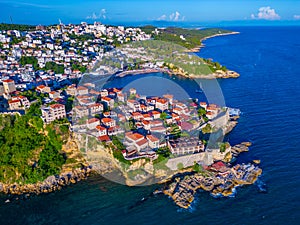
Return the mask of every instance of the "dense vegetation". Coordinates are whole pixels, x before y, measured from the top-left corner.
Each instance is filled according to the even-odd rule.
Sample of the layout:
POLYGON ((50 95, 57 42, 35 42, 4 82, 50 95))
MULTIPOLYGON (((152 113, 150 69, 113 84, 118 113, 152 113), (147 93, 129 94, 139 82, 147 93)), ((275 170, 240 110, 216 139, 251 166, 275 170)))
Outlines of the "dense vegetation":
POLYGON ((34 183, 43 180, 47 177, 59 173, 63 164, 65 163, 65 158, 61 151, 63 140, 68 133, 68 130, 66 125, 51 124, 44 127, 41 118, 37 115, 39 114, 38 105, 33 104, 25 116, 0 116, 0 181, 6 183, 18 182, 19 183, 34 183))
POLYGON ((74 70, 78 70, 82 73, 85 73, 87 71, 87 67, 85 66, 83 66, 78 63, 73 63, 72 66, 73 71, 74 70))
POLYGON ((59 74, 63 74, 64 72, 64 65, 55 63, 56 62, 46 62, 45 67, 42 69, 47 70, 52 70, 56 73, 59 74))
MULTIPOLYGON (((226 33, 230 33, 231 31, 215 28, 203 29, 199 30, 195 29, 188 29, 172 27, 169 27, 165 29, 157 29, 159 30, 159 34, 154 36, 154 40, 159 40, 171 42, 180 45, 189 49, 197 47, 201 45, 201 40, 204 38, 218 34, 226 33)), ((144 32, 149 33, 150 33, 155 30, 155 27, 151 26, 146 26, 141 28, 144 32)))
POLYGON ((27 64, 31 64, 34 68, 34 69, 38 69, 38 61, 36 57, 32 56, 22 56, 20 59, 19 63, 23 66, 27 64))
POLYGON ((0 30, 17 30, 21 31, 34 30, 35 28, 36 27, 32 25, 16 24, 12 24, 0 23, 0 30))

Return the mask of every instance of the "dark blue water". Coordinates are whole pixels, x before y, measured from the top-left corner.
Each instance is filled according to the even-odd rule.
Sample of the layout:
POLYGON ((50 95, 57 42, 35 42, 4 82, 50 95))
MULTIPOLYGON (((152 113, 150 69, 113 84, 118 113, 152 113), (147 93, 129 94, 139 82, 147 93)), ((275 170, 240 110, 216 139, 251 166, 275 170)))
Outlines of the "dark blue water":
MULTIPOLYGON (((267 194, 258 193, 256 185, 238 188, 236 198, 213 199, 208 193, 200 192, 197 196, 197 200, 191 210, 181 210, 169 199, 164 196, 151 197, 142 203, 135 205, 142 197, 147 197, 156 186, 140 187, 127 187, 107 181, 98 177, 94 177, 56 193, 34 197, 30 199, 4 204, 5 198, 1 198, 0 209, 0 224, 194 224, 299 224, 300 218, 300 125, 300 69, 299 65, 300 61, 299 27, 278 27, 268 28, 242 27, 244 28, 232 28, 242 34, 210 39, 205 41, 206 47, 201 49, 200 56, 211 58, 240 73, 241 77, 237 79, 220 80, 220 82, 227 105, 240 108, 243 114, 238 125, 229 137, 232 144, 250 139, 253 143, 249 153, 241 155, 240 161, 249 161, 253 159, 261 159, 263 171, 263 179, 267 184, 268 190, 267 194)), ((181 80, 187 85, 192 83, 186 80, 181 80)))

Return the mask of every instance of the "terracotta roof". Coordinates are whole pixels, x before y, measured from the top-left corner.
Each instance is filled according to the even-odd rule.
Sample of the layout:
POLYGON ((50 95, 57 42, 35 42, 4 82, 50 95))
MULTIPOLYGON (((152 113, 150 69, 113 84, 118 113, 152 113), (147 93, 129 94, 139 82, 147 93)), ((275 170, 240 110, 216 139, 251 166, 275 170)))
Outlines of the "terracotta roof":
POLYGON ((106 128, 102 126, 98 125, 97 124, 96 129, 97 129, 101 131, 106 130, 106 128))
POLYGON ((37 86, 37 89, 42 89, 46 87, 45 85, 41 85, 37 86))
POLYGON ((144 136, 138 133, 134 133, 132 134, 126 135, 127 137, 135 141, 136 141, 144 137, 144 136))
POLYGON ((4 83, 8 83, 13 82, 15 81, 11 79, 7 79, 2 81, 4 83))
POLYGON ((81 86, 80 86, 76 89, 79 90, 88 90, 88 88, 81 86))
POLYGON ((54 109, 57 108, 61 108, 65 106, 61 104, 54 104, 49 106, 51 107, 50 108, 54 109))
POLYGON ((92 118, 88 120, 87 123, 89 124, 97 122, 101 121, 100 120, 96 118, 92 118))
POLYGON ((153 114, 151 115, 156 114, 157 115, 158 114, 162 114, 160 112, 156 111, 152 111, 151 113, 153 114))
POLYGON ((104 101, 108 101, 113 100, 111 98, 104 96, 106 97, 102 97, 101 100, 104 101))
POLYGON ((165 94, 164 96, 163 94, 163 97, 169 99, 173 99, 173 95, 169 94, 165 94))
POLYGON ((151 141, 152 142, 158 141, 160 140, 156 137, 152 135, 147 135, 147 139, 151 141))
POLYGON ((21 101, 19 100, 11 100, 7 102, 10 104, 15 103, 19 103, 21 101))
POLYGON ((145 139, 141 139, 143 140, 137 142, 136 144, 139 146, 142 146, 146 144, 147 142, 148 144, 148 140, 144 138, 145 139))
POLYGON ((151 123, 148 121, 144 120, 141 122, 145 125, 149 125, 151 123))
POLYGON ((108 123, 114 121, 110 118, 103 118, 101 121, 104 123, 108 123))
POLYGON ((110 139, 108 135, 106 135, 98 137, 99 140, 102 141, 110 141, 110 139))
POLYGON ((161 99, 163 98, 159 99, 156 101, 162 104, 166 104, 167 102, 167 100, 165 99, 161 99))

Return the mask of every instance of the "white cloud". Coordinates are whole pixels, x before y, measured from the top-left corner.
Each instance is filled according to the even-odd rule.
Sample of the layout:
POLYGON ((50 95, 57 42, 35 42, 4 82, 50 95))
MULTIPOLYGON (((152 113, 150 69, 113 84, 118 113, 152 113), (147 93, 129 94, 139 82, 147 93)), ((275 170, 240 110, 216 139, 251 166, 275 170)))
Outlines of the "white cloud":
POLYGON ((177 11, 175 12, 170 14, 169 16, 165 15, 165 14, 156 19, 156 20, 161 21, 183 21, 185 20, 185 16, 181 16, 181 14, 177 11))
POLYGON ((163 15, 156 19, 159 21, 164 21, 168 18, 167 17, 165 14, 163 15))
POLYGON ((292 17, 296 20, 300 20, 300 15, 295 15, 292 17))
POLYGON ((104 19, 105 21, 106 17, 107 19, 106 12, 107 14, 106 9, 101 9, 99 14, 94 13, 96 12, 92 13, 92 15, 86 17, 86 19, 90 19, 94 20, 99 19, 104 19))
POLYGON ((259 8, 257 15, 253 14, 251 14, 251 19, 256 19, 261 20, 259 19, 270 20, 280 20, 281 17, 276 13, 275 9, 273 9, 269 6, 265 6, 267 7, 263 7, 259 8))

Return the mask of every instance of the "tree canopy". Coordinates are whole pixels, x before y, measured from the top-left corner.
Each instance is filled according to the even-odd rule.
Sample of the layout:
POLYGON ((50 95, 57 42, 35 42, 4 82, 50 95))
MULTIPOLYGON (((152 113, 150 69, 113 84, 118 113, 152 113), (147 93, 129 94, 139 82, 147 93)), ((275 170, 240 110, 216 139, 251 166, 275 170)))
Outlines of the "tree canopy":
POLYGON ((36 105, 33 105, 24 116, 14 115, 16 116, 0 116, 0 181, 6 183, 11 183, 15 182, 22 183, 34 183, 43 180, 49 176, 57 174, 60 172, 62 166, 65 162, 65 158, 61 151, 64 136, 68 134, 68 130, 60 127, 64 125, 50 124, 43 128, 43 121, 36 113, 36 105))

